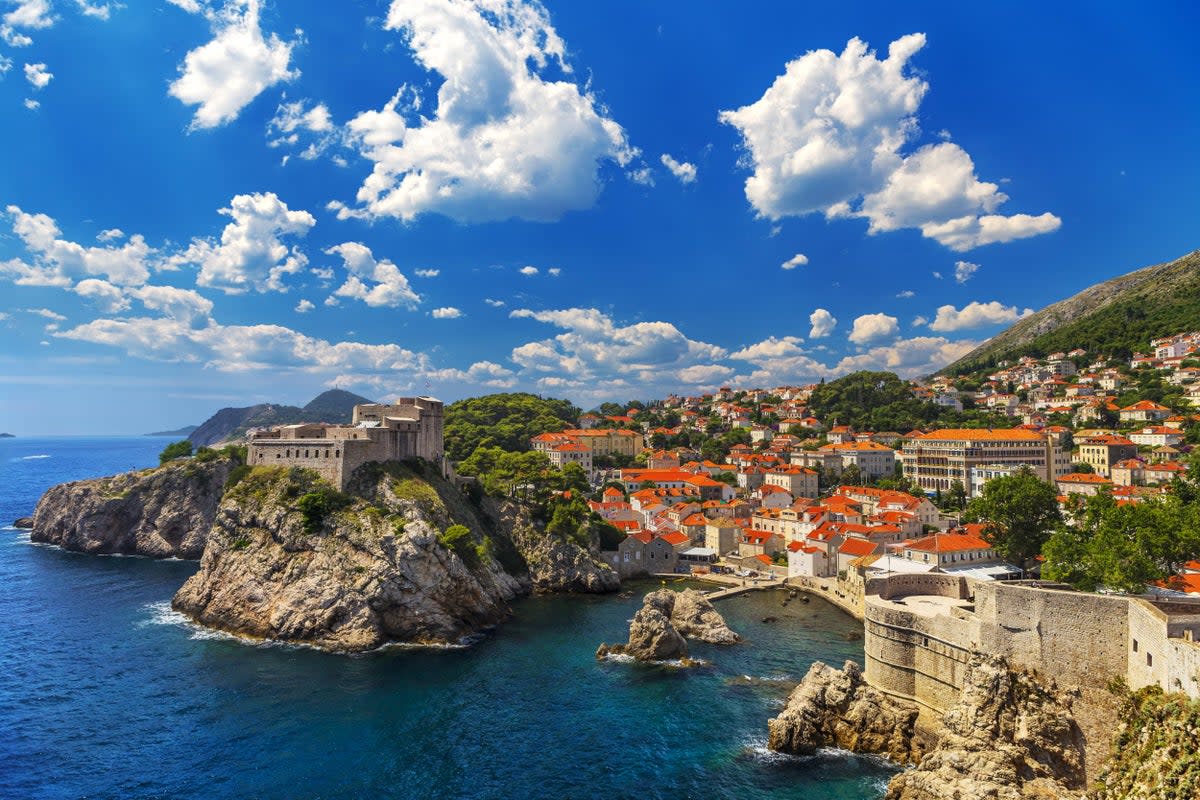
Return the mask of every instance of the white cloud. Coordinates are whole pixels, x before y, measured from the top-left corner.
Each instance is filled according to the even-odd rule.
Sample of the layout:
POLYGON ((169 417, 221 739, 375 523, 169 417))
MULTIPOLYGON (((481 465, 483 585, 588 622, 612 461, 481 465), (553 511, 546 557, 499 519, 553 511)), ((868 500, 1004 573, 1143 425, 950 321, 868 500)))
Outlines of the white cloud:
POLYGON ((34 99, 30 98, 26 98, 23 102, 24 107, 29 110, 36 110, 40 108, 40 102, 34 99))
POLYGON ((431 316, 435 319, 456 319, 462 317, 463 313, 460 309, 453 307, 442 307, 431 310, 431 316))
POLYGON ((915 296, 915 292, 911 290, 904 290, 898 293, 897 293, 896 297, 902 299, 907 299, 911 298, 915 296))
POLYGON ((9 58, 0 54, 0 78, 3 78, 12 67, 13 61, 9 58))
POLYGON ((791 258, 781 264, 781 268, 785 270, 791 270, 798 266, 803 266, 808 264, 809 260, 807 256, 798 252, 791 258))
POLYGON ((553 277, 559 277, 562 271, 561 268, 554 267, 547 270, 547 274, 553 277))
POLYGON ((577 381, 607 380, 633 374, 644 384, 670 381, 677 370, 709 364, 726 356, 726 350, 712 344, 691 340, 672 324, 665 322, 642 322, 621 326, 597 309, 570 308, 561 310, 541 311, 518 309, 511 312, 509 317, 533 319, 565 330, 553 338, 528 343, 514 348, 511 359, 529 373, 565 376, 577 381))
POLYGON ((96 237, 98 241, 107 242, 126 237, 125 234, 120 228, 113 228, 101 231, 96 237))
POLYGON ((858 316, 854 321, 852 331, 848 337, 850 341, 856 344, 863 345, 875 340, 895 336, 899 330, 897 318, 883 313, 877 313, 858 316))
POLYGON ((47 65, 44 63, 31 64, 27 63, 23 66, 25 78, 35 90, 40 90, 46 87, 55 76, 47 70, 47 65))
POLYGON ((74 0, 81 13, 86 16, 106 21, 110 18, 112 9, 121 7, 117 4, 100 4, 94 5, 84 0, 74 0))
MULTIPOLYGON (((268 146, 275 148, 298 146, 303 138, 309 142, 299 154, 302 159, 314 160, 340 139, 340 132, 334 124, 327 106, 321 102, 308 108, 308 101, 300 100, 282 104, 277 107, 276 114, 267 126, 268 146)), ((284 163, 289 159, 285 155, 284 163)))
POLYGON ((307 299, 301 299, 298 303, 294 310, 297 313, 306 313, 314 309, 315 305, 307 299))
POLYGON ((137 299, 149 310, 161 312, 166 317, 184 323, 198 324, 208 319, 213 309, 213 303, 193 290, 169 286, 154 286, 148 285, 133 290, 129 293, 137 299))
POLYGON ((811 326, 809 337, 815 339, 823 338, 830 335, 837 325, 837 319, 827 310, 819 308, 810 314, 809 318, 811 326))
POLYGON ((439 276, 441 270, 435 269, 417 269, 413 271, 416 276, 426 278, 431 278, 439 276))
POLYGON ((528 265, 518 269, 519 273, 525 276, 533 276, 538 274, 539 272, 538 268, 530 265, 528 265))
POLYGON ((955 279, 957 283, 964 284, 970 279, 979 268, 978 264, 965 261, 958 261, 955 265, 955 279))
POLYGON ((122 289, 104 280, 91 278, 80 281, 73 289, 77 294, 90 300, 97 308, 106 313, 116 313, 127 310, 130 306, 130 302, 122 289))
POLYGON ((291 209, 272 192, 233 196, 228 208, 219 209, 219 213, 233 218, 222 231, 220 244, 208 239, 194 239, 187 250, 169 259, 170 265, 197 264, 201 268, 196 281, 199 286, 219 289, 228 294, 237 294, 249 291, 285 291, 284 276, 302 271, 307 266, 307 258, 297 246, 290 249, 282 242, 282 237, 304 237, 317 221, 308 211, 291 209))
POLYGON ((950 341, 942 337, 918 337, 898 340, 886 346, 873 347, 863 354, 843 358, 834 369, 834 373, 841 374, 857 370, 886 370, 895 372, 902 377, 910 377, 932 373, 960 358, 978 346, 979 341, 967 340, 950 341))
POLYGON ((205 9, 198 0, 167 0, 168 3, 177 7, 189 13, 198 14, 205 9))
POLYGON ((496 308, 504 307, 507 303, 505 301, 491 298, 485 298, 484 301, 489 306, 496 308))
POLYGON ((986 326, 1014 322, 1033 313, 1031 308, 1020 311, 1014 306, 1005 306, 997 301, 982 303, 973 300, 960 311, 952 305, 944 305, 938 308, 936 316, 930 326, 931 330, 942 332, 949 332, 986 326))
POLYGON ((54 321, 63 321, 67 319, 67 317, 63 315, 46 308, 26 308, 22 309, 27 313, 33 314, 54 321))
POLYGON ((5 275, 20 285, 43 286, 69 286, 73 278, 93 276, 106 278, 111 283, 124 286, 142 284, 148 279, 151 255, 155 252, 140 235, 131 236, 122 247, 88 247, 60 238, 61 232, 53 219, 45 214, 29 214, 13 204, 5 208, 12 221, 12 228, 35 259, 32 265, 16 259, 0 264, 0 275, 5 275))
MULTIPOLYGON (((235 119, 244 107, 270 86, 294 79, 299 73, 288 69, 293 42, 284 42, 275 33, 265 40, 259 22, 260 0, 230 0, 223 10, 206 15, 214 25, 214 40, 187 53, 180 69, 180 77, 169 86, 169 93, 185 104, 198 106, 191 127, 195 129, 213 128, 235 119)), ((193 10, 190 3, 175 3, 186 10, 193 10)))
POLYGON ((757 361, 767 359, 775 359, 802 355, 805 351, 800 346, 804 340, 798 337, 790 336, 779 338, 773 336, 763 341, 729 354, 728 358, 746 361, 757 361))
POLYGON ((326 253, 340 255, 348 273, 345 283, 335 291, 334 296, 357 299, 373 307, 400 307, 415 308, 421 301, 420 296, 413 290, 407 278, 394 263, 388 260, 376 260, 370 249, 361 243, 349 242, 326 249, 326 253))
POLYGON ((911 228, 959 252, 988 243, 1008 241, 1056 229, 1061 222, 1053 214, 1002 216, 994 212, 1009 198, 994 184, 977 179, 972 159, 959 145, 944 141, 903 152, 920 132, 916 114, 929 86, 920 76, 909 74, 911 58, 926 45, 925 35, 917 32, 895 40, 882 60, 859 39, 852 39, 840 55, 828 50, 811 51, 792 61, 756 103, 720 113, 720 120, 740 130, 754 174, 745 183, 746 198, 760 215, 771 220, 822 212, 827 218, 856 217, 868 219, 870 234, 911 228))
POLYGON ((490 361, 480 361, 472 364, 467 370, 451 369, 442 369, 431 372, 427 375, 431 380, 460 382, 474 385, 485 386, 489 388, 512 388, 518 384, 513 370, 490 361))
POLYGON ((393 0, 384 27, 403 32, 418 64, 442 77, 436 108, 419 114, 403 88, 380 110, 361 113, 347 125, 353 143, 376 166, 357 193, 358 210, 338 204, 339 216, 394 217, 407 220, 429 211, 467 223, 515 218, 553 222, 567 212, 592 207, 600 190, 599 164, 608 160, 625 167, 636 155, 620 125, 608 117, 590 93, 571 81, 564 45, 540 3, 517 0, 459 0, 455 2, 393 0))
POLYGON ((678 161, 668 154, 661 154, 661 162, 675 177, 685 184, 691 183, 695 181, 697 177, 697 169, 695 165, 691 163, 678 161))
POLYGON ((944 278, 941 272, 937 271, 933 271, 932 276, 936 279, 940 280, 944 278))
POLYGON ((45 29, 51 27, 55 22, 49 0, 9 0, 9 4, 17 6, 3 15, 3 25, 7 28, 45 29))
POLYGON ((913 318, 912 325, 914 327, 920 327, 928 324, 929 321, 928 318, 923 315, 918 315, 913 318))

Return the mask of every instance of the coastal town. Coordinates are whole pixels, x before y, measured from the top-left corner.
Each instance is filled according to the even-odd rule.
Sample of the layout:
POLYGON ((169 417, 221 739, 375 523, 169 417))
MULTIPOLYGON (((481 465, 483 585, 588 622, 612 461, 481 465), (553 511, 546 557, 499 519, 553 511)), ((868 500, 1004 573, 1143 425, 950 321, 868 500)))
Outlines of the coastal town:
MULTIPOLYGON (((606 558, 621 575, 734 570, 741 575, 849 580, 889 574, 938 573, 990 580, 1040 578, 1040 559, 1018 564, 1003 558, 989 541, 987 520, 964 521, 969 501, 985 496, 990 482, 1026 471, 1052 488, 1064 518, 1078 512, 1084 499, 1104 494, 1123 507, 1169 496, 1175 483, 1187 475, 1191 450, 1200 439, 1200 331, 1150 341, 1147 352, 1117 361, 1079 349, 1005 361, 979 376, 940 376, 907 384, 913 398, 958 414, 974 410, 986 413, 987 426, 928 427, 902 431, 861 429, 813 414, 810 401, 820 384, 757 389, 726 387, 698 397, 671 396, 658 403, 580 416, 578 428, 538 434, 528 444, 559 470, 573 463, 589 475, 599 494, 589 508, 626 535, 606 558)), ((1200 562, 1190 560, 1150 589, 1168 594, 1200 594, 1200 562)))

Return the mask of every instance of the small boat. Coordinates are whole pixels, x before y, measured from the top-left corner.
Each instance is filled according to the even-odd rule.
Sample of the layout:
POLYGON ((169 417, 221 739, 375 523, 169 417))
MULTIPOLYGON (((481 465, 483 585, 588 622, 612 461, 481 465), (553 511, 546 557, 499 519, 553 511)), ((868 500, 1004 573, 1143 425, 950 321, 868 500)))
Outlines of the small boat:
POLYGON ((764 623, 774 623, 778 621, 778 618, 774 616, 767 616, 760 620, 764 623))

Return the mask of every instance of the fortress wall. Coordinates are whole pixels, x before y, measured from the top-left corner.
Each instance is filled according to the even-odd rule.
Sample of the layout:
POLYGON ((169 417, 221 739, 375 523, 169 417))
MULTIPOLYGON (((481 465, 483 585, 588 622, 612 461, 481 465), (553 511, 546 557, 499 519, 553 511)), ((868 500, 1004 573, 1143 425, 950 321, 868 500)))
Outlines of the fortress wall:
POLYGON ((300 467, 310 469, 316 472, 322 477, 340 488, 342 484, 342 442, 320 439, 257 439, 251 441, 248 450, 248 463, 252 466, 300 467))
POLYGON ((1130 604, 1128 637, 1126 646, 1127 662, 1126 680, 1133 690, 1156 684, 1168 691, 1184 692, 1193 697, 1200 697, 1200 634, 1200 614, 1168 614, 1145 600, 1132 600, 1130 604))
POLYGON ((1126 647, 1130 602, 1125 598, 974 581, 975 615, 980 619, 979 647, 984 652, 1004 654, 1012 664, 1032 669, 1061 684, 1104 688, 1112 678, 1126 674, 1126 647))
POLYGON ((871 685, 885 692, 918 702, 938 712, 945 712, 957 701, 963 682, 965 666, 972 652, 977 634, 977 621, 970 617, 929 616, 900 608, 891 603, 867 599, 864 626, 865 674, 871 685))
POLYGON ((913 595, 927 595, 960 599, 964 599, 968 596, 965 578, 938 573, 912 574, 894 575, 878 582, 872 581, 871 589, 875 589, 883 600, 913 595))

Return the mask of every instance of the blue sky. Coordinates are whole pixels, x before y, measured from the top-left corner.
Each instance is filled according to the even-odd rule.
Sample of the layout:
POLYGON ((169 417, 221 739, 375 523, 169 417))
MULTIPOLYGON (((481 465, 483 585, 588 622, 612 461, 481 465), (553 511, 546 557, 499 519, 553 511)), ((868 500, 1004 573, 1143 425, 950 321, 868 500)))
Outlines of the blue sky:
POLYGON ((1071 10, 1028 4, 859 3, 552 2, 433 0, 259 3, 248 0, 0 0, 0 429, 18 433, 139 432, 203 421, 217 407, 267 401, 301 403, 334 384, 378 399, 416 391, 448 399, 513 388, 570 398, 581 404, 703 391, 725 383, 774 386, 875 367, 915 376, 943 365, 1022 316, 1098 281, 1196 249, 1200 210, 1200 57, 1188 36, 1200 21, 1193 4, 1090 4, 1071 10))

